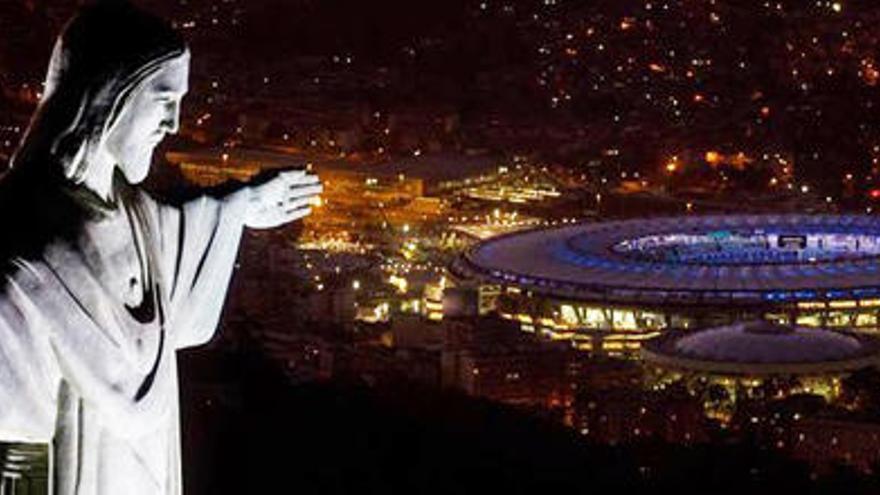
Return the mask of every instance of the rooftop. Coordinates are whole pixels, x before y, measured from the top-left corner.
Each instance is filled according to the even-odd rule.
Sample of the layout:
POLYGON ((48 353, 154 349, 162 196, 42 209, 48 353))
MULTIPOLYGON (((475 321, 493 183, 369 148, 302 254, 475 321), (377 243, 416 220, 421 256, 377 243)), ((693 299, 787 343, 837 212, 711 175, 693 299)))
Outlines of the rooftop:
POLYGON ((707 372, 746 374, 822 373, 857 369, 877 363, 880 347, 876 339, 856 334, 825 329, 780 325, 766 321, 752 321, 691 332, 671 332, 649 342, 642 353, 647 362, 660 366, 707 372))
POLYGON ((718 215, 673 217, 576 224, 552 229, 540 229, 494 238, 475 247, 454 267, 460 274, 573 298, 649 302, 758 304, 781 302, 875 298, 880 297, 880 218, 856 215, 718 215))
POLYGON ((168 152, 165 157, 172 163, 194 163, 211 166, 256 167, 260 169, 300 168, 311 162, 319 173, 321 169, 396 177, 402 174, 408 177, 420 179, 433 183, 437 183, 498 172, 498 158, 490 155, 472 155, 461 153, 427 153, 416 156, 396 157, 380 160, 359 159, 355 156, 344 158, 322 154, 292 151, 239 148, 229 149, 210 149, 168 152))

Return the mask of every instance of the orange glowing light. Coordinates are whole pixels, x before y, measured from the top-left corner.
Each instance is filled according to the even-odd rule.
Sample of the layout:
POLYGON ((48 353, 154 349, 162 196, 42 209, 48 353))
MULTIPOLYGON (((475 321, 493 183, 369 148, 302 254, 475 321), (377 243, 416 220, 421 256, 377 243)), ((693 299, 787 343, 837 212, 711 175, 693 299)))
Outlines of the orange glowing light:
POLYGON ((869 193, 870 197, 873 199, 880 199, 880 189, 872 189, 869 193))
POLYGON ((722 161, 723 157, 719 152, 715 151, 707 151, 705 155, 705 161, 711 165, 717 165, 722 161))
POLYGON ((744 170, 753 160, 747 156, 744 152, 740 152, 726 160, 737 169, 740 170, 744 170))
POLYGON ((765 106, 761 108, 760 112, 762 116, 766 118, 767 117, 769 116, 771 112, 770 107, 766 106, 765 106))
POLYGON ((697 103, 704 101, 704 97, 702 94, 698 93, 695 93, 693 97, 693 101, 697 103))
POLYGON ((656 63, 651 63, 650 65, 649 63, 649 68, 651 71, 660 73, 665 72, 666 68, 661 65, 656 63))
POLYGON ((861 62, 863 69, 859 72, 866 85, 873 86, 877 85, 880 80, 880 71, 876 68, 875 63, 873 59, 863 59, 861 62))
POLYGON ((671 161, 666 164, 666 170, 671 173, 673 173, 677 171, 678 167, 678 163, 674 161, 671 161))

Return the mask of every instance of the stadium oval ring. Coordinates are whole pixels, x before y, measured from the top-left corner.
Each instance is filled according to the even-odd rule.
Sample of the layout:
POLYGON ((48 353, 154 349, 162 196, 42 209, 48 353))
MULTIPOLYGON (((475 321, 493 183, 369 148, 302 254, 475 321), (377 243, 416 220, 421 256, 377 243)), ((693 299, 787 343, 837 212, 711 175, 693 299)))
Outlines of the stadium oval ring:
POLYGON ((454 262, 450 270, 458 277, 520 288, 570 299, 639 304, 669 304, 756 305, 851 299, 880 298, 880 218, 863 215, 819 215, 779 214, 775 215, 717 215, 668 217, 573 224, 556 228, 530 230, 497 237, 478 244, 454 262))

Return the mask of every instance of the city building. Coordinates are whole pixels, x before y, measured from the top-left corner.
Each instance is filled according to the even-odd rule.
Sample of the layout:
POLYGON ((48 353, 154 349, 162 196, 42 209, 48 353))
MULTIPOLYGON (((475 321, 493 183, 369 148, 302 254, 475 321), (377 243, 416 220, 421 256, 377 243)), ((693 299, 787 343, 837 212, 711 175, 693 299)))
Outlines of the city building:
POLYGON ((674 444, 690 444, 704 442, 708 439, 707 421, 700 402, 688 394, 663 392, 645 392, 639 388, 627 387, 614 387, 583 394, 579 396, 574 408, 573 419, 573 427, 581 434, 595 442, 605 444, 615 444, 636 443, 649 440, 659 440, 674 444))
POLYGON ((464 318, 443 320, 445 336, 441 362, 442 386, 463 391, 469 395, 521 406, 549 409, 571 407, 580 377, 583 358, 568 346, 550 342, 543 342, 530 335, 523 334, 510 322, 494 318, 464 318))
POLYGON ((228 181, 248 181, 264 172, 281 169, 308 169, 319 175, 324 186, 321 204, 306 221, 309 226, 322 231, 337 230, 356 232, 366 229, 386 229, 391 228, 408 230, 422 224, 444 219, 447 206, 443 199, 444 191, 480 184, 497 176, 498 166, 494 158, 482 156, 475 157, 459 154, 430 154, 390 159, 367 159, 354 155, 347 157, 289 149, 275 150, 231 148, 193 151, 173 151, 166 154, 166 159, 178 168, 187 181, 203 187, 216 186, 228 181))
POLYGON ((877 447, 880 442, 880 425, 875 422, 842 420, 827 418, 805 418, 792 422, 784 431, 788 438, 777 440, 775 446, 793 458, 804 461, 821 469, 829 469, 839 465, 848 465, 863 473, 874 473, 880 461, 880 451, 877 447))

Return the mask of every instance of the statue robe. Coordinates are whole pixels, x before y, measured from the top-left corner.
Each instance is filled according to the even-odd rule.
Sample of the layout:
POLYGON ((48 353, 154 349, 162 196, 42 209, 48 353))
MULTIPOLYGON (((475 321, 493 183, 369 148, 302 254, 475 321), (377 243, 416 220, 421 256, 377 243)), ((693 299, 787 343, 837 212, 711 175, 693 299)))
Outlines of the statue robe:
POLYGON ((220 316, 242 233, 242 208, 204 197, 177 208, 160 205, 144 193, 134 190, 116 209, 85 221, 75 239, 50 241, 40 256, 13 258, 0 293, 0 441, 53 444, 54 493, 62 495, 181 494, 178 379, 175 350, 204 343, 212 338, 220 316))

